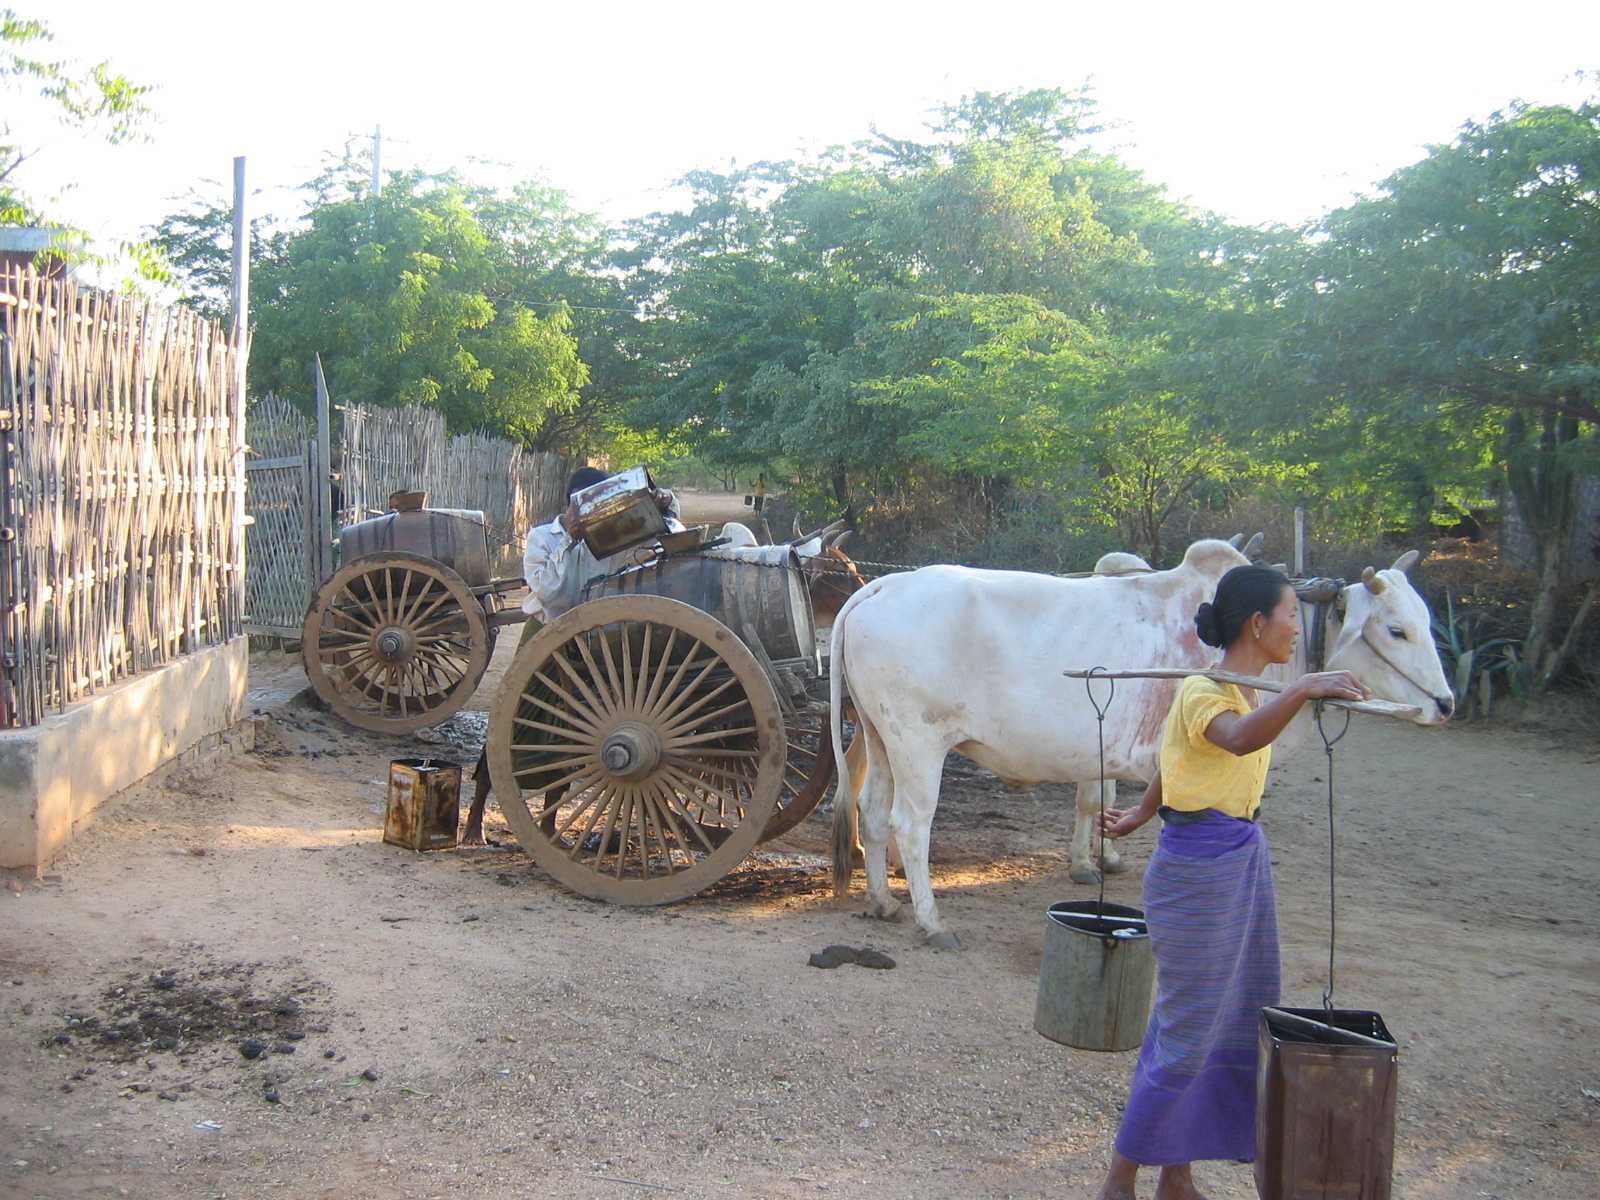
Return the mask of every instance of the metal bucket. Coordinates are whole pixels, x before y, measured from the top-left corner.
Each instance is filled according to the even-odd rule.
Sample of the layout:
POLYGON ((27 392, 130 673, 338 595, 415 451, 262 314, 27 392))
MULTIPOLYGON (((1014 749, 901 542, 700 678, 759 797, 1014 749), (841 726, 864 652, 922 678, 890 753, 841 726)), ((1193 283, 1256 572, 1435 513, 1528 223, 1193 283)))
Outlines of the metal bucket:
POLYGON ((395 760, 390 765, 387 813, 383 837, 385 843, 420 851, 452 848, 458 843, 461 764, 442 759, 424 758, 395 760))
POLYGON ((341 557, 345 563, 382 551, 405 551, 425 556, 451 569, 470 587, 484 586, 491 581, 487 530, 483 510, 427 508, 393 512, 344 527, 340 535, 341 557))
POLYGON ((1057 903, 1049 906, 1034 1024, 1035 1031, 1051 1040, 1083 1050, 1118 1051, 1135 1048, 1142 1042, 1148 1022, 1156 965, 1142 909, 1090 900, 1057 903))
POLYGON ((635 467, 580 490, 573 497, 583 529, 583 539, 596 559, 602 559, 626 549, 655 540, 667 531, 665 519, 650 493, 653 481, 644 467, 635 467))
POLYGON ((1264 1008, 1259 1029, 1256 1186, 1262 1200, 1387 1200, 1390 1196, 1397 1083, 1397 1046, 1378 1013, 1368 1011, 1264 1008))
POLYGON ((780 545, 763 547, 750 559, 730 560, 703 554, 666 558, 636 570, 625 572, 585 589, 584 600, 615 594, 652 594, 682 601, 717 618, 747 644, 754 640, 772 661, 806 659, 815 662, 816 652, 810 597, 793 548, 780 545))

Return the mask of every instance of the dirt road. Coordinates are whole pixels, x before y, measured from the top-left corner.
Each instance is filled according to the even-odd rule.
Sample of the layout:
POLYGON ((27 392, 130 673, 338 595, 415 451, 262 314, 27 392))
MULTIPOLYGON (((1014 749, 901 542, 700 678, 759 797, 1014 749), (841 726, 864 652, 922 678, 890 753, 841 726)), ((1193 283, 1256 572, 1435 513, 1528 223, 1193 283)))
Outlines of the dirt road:
MULTIPOLYGON (((674 906, 629 911, 565 893, 531 866, 494 817, 500 847, 416 855, 380 843, 388 761, 453 747, 351 732, 331 716, 284 701, 303 680, 281 656, 257 661, 261 734, 253 755, 203 767, 131 794, 78 841, 51 881, 0 894, 0 1197, 99 1197, 626 1198, 980 1200, 1092 1196, 1134 1059, 1065 1049, 1031 1030, 1046 906, 1091 894, 1066 880, 1068 806, 1056 787, 1017 792, 953 759, 934 833, 935 885, 965 952, 928 951, 909 925, 872 923, 829 897, 820 815, 708 894, 674 906), (875 947, 898 962, 894 970, 809 968, 808 955, 831 943, 875 947)), ((1460 726, 1429 732, 1363 718, 1336 751, 1339 935, 1336 1000, 1382 1012, 1402 1045, 1395 1196, 1409 1200, 1591 1200, 1600 1193, 1600 766, 1592 739, 1528 729, 1460 726)), ((1289 1003, 1318 1004, 1328 968, 1326 765, 1318 746, 1274 768, 1266 804, 1278 868, 1289 1003)), ((1254 1195, 1248 1166, 1204 1163, 1196 1175, 1217 1200, 1254 1195)), ((1139 834, 1107 898, 1135 904, 1150 841, 1139 834)), ((484 721, 465 712, 442 731, 467 760, 484 721)))

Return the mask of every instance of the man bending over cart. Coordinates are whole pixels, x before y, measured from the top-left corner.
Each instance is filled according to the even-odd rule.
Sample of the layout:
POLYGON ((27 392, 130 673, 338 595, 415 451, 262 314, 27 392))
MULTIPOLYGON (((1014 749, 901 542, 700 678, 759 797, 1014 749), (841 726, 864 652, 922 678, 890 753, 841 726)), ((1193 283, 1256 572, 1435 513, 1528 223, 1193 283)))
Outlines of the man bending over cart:
MULTIPOLYGON (((591 466, 579 467, 567 481, 568 507, 550 521, 528 531, 524 559, 524 577, 530 592, 521 605, 527 616, 518 643, 518 650, 542 628, 580 603, 584 585, 593 578, 612 574, 646 559, 653 553, 652 547, 632 547, 598 560, 587 545, 575 495, 608 478, 607 472, 591 466)), ((491 786, 486 745, 473 771, 474 791, 460 842, 467 845, 484 845, 483 817, 491 786)), ((665 517, 668 533, 683 530, 678 501, 669 489, 656 488, 651 494, 665 517)))

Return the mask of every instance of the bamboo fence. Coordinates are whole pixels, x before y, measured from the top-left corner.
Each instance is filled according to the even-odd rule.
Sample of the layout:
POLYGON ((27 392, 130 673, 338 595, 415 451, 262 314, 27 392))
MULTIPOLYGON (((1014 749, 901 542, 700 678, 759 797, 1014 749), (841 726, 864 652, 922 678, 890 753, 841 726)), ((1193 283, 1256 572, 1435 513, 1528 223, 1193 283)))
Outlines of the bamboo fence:
POLYGON ((417 407, 389 408, 351 405, 343 408, 342 503, 335 510, 341 526, 388 510, 388 497, 394 491, 427 491, 429 507, 483 510, 488 528, 492 571, 503 578, 519 577, 526 530, 549 519, 566 504, 565 484, 574 461, 554 453, 529 451, 509 442, 479 433, 447 436, 442 413, 417 407))
POLYGON ((244 526, 243 412, 233 399, 235 355, 222 328, 193 314, 20 271, 0 275, 0 679, 0 726, 25 726, 123 678, 151 670, 187 653, 226 642, 241 631, 244 612, 244 526))

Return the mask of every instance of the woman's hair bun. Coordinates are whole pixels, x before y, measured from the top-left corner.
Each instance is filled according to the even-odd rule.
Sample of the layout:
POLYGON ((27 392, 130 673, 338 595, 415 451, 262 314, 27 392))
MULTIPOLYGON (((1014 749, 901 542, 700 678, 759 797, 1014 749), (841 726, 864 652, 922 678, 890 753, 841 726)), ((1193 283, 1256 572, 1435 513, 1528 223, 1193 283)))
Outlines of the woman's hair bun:
POLYGON ((1195 627, 1200 640, 1207 645, 1220 648, 1224 644, 1221 617, 1211 602, 1201 602, 1194 619, 1195 627))

